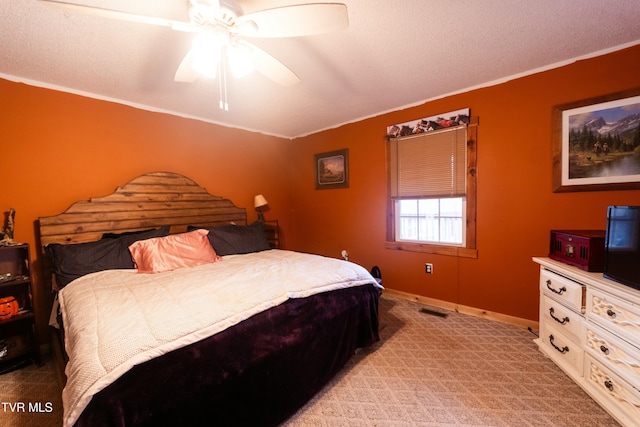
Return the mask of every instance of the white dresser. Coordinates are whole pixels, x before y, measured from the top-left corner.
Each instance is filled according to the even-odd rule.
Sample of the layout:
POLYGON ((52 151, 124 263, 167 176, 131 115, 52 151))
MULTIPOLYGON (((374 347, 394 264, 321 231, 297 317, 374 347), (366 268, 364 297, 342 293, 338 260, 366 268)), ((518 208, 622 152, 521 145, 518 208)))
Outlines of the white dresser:
POLYGON ((540 267, 540 337, 536 341, 541 351, 557 364, 597 402, 624 426, 640 426, 640 291, 603 278, 602 273, 590 273, 548 258, 532 258, 540 267))

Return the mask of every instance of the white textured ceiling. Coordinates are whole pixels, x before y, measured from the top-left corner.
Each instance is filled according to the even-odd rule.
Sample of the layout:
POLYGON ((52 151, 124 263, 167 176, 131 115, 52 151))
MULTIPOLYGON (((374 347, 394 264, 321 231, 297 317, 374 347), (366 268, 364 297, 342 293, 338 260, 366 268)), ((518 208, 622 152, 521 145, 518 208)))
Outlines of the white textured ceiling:
MULTIPOLYGON (((87 15, 49 7, 35 0, 2 0, 0 19, 0 77, 150 109, 289 138, 293 138, 461 91, 640 43, 640 0, 342 0, 348 7, 349 29, 331 33, 297 38, 251 40, 296 72, 302 82, 292 87, 281 86, 256 73, 228 83, 229 112, 218 109, 219 88, 216 80, 200 79, 193 83, 173 82, 175 70, 189 47, 191 35, 166 28, 87 15)), ((81 4, 186 21, 186 0, 67 0, 81 4)), ((246 13, 288 4, 311 2, 290 0, 237 0, 246 13)))

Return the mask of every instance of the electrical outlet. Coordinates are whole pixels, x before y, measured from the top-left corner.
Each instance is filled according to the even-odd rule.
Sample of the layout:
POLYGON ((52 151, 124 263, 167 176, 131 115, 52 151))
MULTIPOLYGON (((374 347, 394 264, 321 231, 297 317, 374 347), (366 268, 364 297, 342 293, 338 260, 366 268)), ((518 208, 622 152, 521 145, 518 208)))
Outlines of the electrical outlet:
POLYGON ((425 266, 425 273, 430 274, 434 273, 433 272, 433 265, 430 263, 426 263, 425 266))

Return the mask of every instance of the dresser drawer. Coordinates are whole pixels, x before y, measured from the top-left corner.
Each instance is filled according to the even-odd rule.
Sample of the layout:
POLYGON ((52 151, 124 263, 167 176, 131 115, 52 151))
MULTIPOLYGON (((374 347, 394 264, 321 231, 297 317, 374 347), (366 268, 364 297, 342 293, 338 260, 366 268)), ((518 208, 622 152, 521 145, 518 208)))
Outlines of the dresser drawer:
POLYGON ((640 335, 640 307, 630 302, 626 302, 618 298, 590 286, 587 296, 587 316, 602 327, 612 332, 625 340, 637 343, 640 335))
POLYGON ((582 334, 582 323, 583 317, 579 314, 571 310, 550 297, 543 295, 542 300, 542 307, 540 315, 540 322, 549 323, 564 333, 571 336, 577 341, 579 341, 582 334))
POLYGON ((591 322, 585 322, 585 335, 586 349, 598 360, 603 364, 631 383, 635 387, 640 389, 640 350, 632 345, 601 328, 591 322))
POLYGON ((587 354, 585 355, 584 374, 585 379, 588 388, 594 390, 604 398, 600 401, 605 408, 611 412, 615 413, 617 418, 625 425, 638 425, 638 420, 640 420, 640 392, 635 388, 587 354))
POLYGON ((551 358, 555 360, 557 364, 566 370, 569 370, 580 376, 582 375, 583 367, 584 351, 581 345, 569 336, 560 331, 547 323, 543 323, 540 333, 540 337, 546 352, 551 358))
POLYGON ((540 290, 546 295, 580 313, 584 313, 584 303, 585 287, 578 283, 568 279, 543 268, 542 267, 540 277, 540 290))

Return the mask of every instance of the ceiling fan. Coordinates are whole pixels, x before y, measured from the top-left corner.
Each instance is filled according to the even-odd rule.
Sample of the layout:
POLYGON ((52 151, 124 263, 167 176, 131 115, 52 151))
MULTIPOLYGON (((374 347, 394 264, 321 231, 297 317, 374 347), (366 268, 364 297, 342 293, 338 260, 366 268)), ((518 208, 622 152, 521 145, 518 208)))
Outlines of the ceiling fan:
POLYGON ((219 75, 226 85, 226 67, 227 63, 235 77, 241 77, 254 69, 276 82, 286 86, 292 86, 300 81, 299 77, 288 67, 271 55, 247 40, 247 38, 271 38, 305 36, 329 32, 349 27, 346 5, 339 3, 323 3, 297 4, 243 14, 242 9, 235 0, 187 0, 188 21, 183 21, 147 16, 55 0, 38 0, 44 3, 56 7, 104 17, 141 23, 168 27, 174 30, 195 33, 192 46, 179 65, 175 74, 175 80, 181 82, 192 82, 202 75, 213 77, 219 75))

